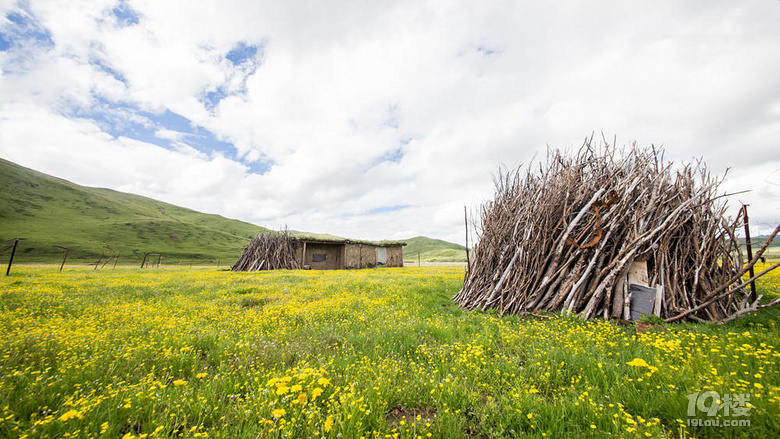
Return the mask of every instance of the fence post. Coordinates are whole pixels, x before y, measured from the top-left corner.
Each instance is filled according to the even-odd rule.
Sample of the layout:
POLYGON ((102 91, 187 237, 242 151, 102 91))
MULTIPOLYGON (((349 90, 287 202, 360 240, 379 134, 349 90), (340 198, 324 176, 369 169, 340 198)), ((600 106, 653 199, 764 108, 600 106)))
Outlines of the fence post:
POLYGON ((65 247, 57 245, 53 245, 53 247, 58 249, 65 250, 65 254, 59 270, 61 272, 63 269, 68 256, 70 251, 70 248, 65 247))
POLYGON ((14 239, 14 240, 10 257, 7 270, 6 272, 6 276, 9 276, 10 274, 11 267, 14 259, 16 249, 19 241, 23 240, 19 238, 14 239))
POLYGON ((468 239, 469 235, 468 228, 468 221, 467 208, 468 207, 464 206, 464 218, 465 228, 466 234, 465 232, 466 241, 465 241, 467 265, 467 271, 470 275, 470 265, 469 248, 468 239))
MULTIPOLYGON (((745 236, 746 242, 747 258, 750 262, 753 258, 752 247, 750 232, 749 227, 749 222, 747 208, 748 205, 743 204, 742 209, 743 216, 744 220, 744 227, 746 238, 745 236)), ((751 281, 750 284, 751 292, 750 297, 751 301, 756 301, 756 288, 755 281, 751 281)), ((752 264, 749 269, 749 274, 751 278, 754 277, 754 270, 752 264)))

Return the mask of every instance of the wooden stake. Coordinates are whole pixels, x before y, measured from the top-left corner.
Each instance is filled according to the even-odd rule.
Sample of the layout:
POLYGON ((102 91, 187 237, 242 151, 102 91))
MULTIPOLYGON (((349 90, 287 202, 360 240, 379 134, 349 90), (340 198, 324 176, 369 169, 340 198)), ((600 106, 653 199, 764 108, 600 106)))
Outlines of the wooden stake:
POLYGON ((14 239, 12 250, 9 261, 8 266, 6 273, 6 276, 9 276, 10 274, 11 267, 14 259, 15 253, 17 246, 18 242, 22 239, 14 239))
POLYGON ((63 250, 65 250, 65 254, 60 268, 59 271, 61 272, 63 269, 66 261, 69 254, 70 248, 55 245, 52 247, 57 248, 63 250))
POLYGON ((468 223, 467 208, 468 207, 464 206, 464 217, 466 236, 466 241, 465 241, 467 264, 467 270, 471 271, 470 270, 471 268, 469 254, 469 248, 468 239, 469 235, 468 230, 468 223))
POLYGON ((68 248, 65 253, 63 260, 63 261, 60 268, 60 272, 63 270, 65 263, 69 254, 70 249, 68 248))
MULTIPOLYGON (((749 261, 753 259, 752 247, 749 226, 749 222, 747 208, 748 205, 743 204, 742 209, 744 224, 745 236, 746 242, 747 258, 749 261)), ((751 281, 750 285, 751 291, 751 296, 750 294, 751 301, 756 301, 756 290, 755 281, 751 281)), ((749 274, 751 278, 754 276, 754 270, 752 264, 749 269, 749 274)))

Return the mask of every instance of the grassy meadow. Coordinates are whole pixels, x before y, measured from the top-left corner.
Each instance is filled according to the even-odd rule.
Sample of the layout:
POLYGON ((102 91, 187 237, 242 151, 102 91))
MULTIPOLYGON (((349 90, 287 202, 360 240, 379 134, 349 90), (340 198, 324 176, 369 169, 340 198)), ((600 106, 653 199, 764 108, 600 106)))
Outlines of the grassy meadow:
POLYGON ((414 263, 418 261, 418 256, 421 261, 454 262, 466 262, 465 247, 461 245, 444 241, 421 236, 405 239, 407 245, 403 247, 403 254, 404 260, 410 263, 414 263))
MULTIPOLYGON (((463 267, 418 267, 341 271, 284 271, 244 273, 182 268, 93 270, 78 268, 15 266, 11 276, 0 278, 0 437, 144 437, 347 438, 374 437, 414 438, 571 437, 780 437, 780 384, 778 310, 770 309, 726 325, 672 324, 638 333, 635 327, 561 316, 502 318, 490 312, 464 312, 450 300, 462 284, 463 267), (711 390, 724 394, 749 394, 750 427, 687 427, 688 394, 711 390)), ((780 293, 780 275, 759 282, 759 288, 768 295, 780 293)))
MULTIPOLYGON (((108 255, 121 254, 121 262, 140 265, 144 253, 164 253, 166 261, 236 260, 252 237, 267 229, 255 225, 210 214, 206 214, 136 195, 105 189, 80 186, 0 159, 0 251, 10 239, 23 238, 16 255, 18 262, 44 262, 55 263, 62 260, 64 252, 53 245, 71 248, 68 260, 72 263, 95 263, 101 253, 108 255)), ((1 257, 7 261, 7 253, 1 257)))

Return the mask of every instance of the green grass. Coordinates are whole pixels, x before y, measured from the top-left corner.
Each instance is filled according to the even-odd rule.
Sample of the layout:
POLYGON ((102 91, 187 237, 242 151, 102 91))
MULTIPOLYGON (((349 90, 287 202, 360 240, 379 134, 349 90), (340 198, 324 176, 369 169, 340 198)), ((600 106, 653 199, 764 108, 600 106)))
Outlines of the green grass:
MULTIPOLYGON (((777 309, 770 309, 723 326, 671 324, 638 334, 634 327, 553 315, 499 318, 495 313, 465 312, 450 300, 462 284, 462 266, 330 271, 219 272, 212 269, 98 270, 21 266, 12 276, 0 278, 0 436, 9 437, 161 437, 317 437, 340 438, 379 437, 495 438, 504 437, 778 437, 780 433, 780 335, 777 309), (750 394, 752 404, 749 428, 686 427, 688 394, 708 390, 726 394, 750 394)), ((775 297, 780 287, 775 275, 758 283, 762 292, 775 297)))
POLYGON ((458 262, 466 262, 465 250, 465 246, 444 241, 420 236, 404 240, 407 244, 403 249, 404 260, 414 262, 418 260, 418 251, 420 260, 425 261, 458 262))
MULTIPOLYGON (((84 187, 31 170, 0 159, 0 245, 13 238, 26 238, 19 245, 16 258, 20 262, 54 262, 62 259, 64 252, 52 247, 57 245, 73 249, 68 259, 73 262, 93 262, 102 253, 109 255, 121 253, 122 261, 140 263, 143 254, 149 252, 165 254, 166 260, 201 260, 212 259, 237 260, 250 238, 265 230, 261 227, 215 215, 204 214, 144 197, 105 189, 84 187)), ((8 252, 1 257, 3 262, 7 261, 8 252)))

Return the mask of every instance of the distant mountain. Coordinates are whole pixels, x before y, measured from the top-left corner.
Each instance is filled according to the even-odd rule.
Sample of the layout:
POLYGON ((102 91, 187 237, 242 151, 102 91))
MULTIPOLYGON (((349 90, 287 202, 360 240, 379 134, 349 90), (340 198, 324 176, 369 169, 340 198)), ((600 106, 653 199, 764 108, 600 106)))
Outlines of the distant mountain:
MULTIPOLYGON (((140 262, 144 253, 161 253, 165 261, 202 261, 222 259, 224 265, 232 264, 240 256, 242 249, 255 235, 268 229, 244 222, 210 214, 205 214, 140 196, 107 189, 85 187, 26 168, 0 158, 0 250, 6 247, 5 242, 14 238, 24 238, 16 251, 19 263, 52 261, 61 259, 64 251, 52 247, 56 245, 72 248, 68 259, 74 261, 96 260, 100 254, 113 255, 121 252, 120 262, 140 262)), ((7 252, 0 256, 0 260, 7 261, 7 252)))
POLYGON ((419 256, 421 260, 426 261, 458 262, 466 262, 465 247, 461 245, 442 240, 434 239, 422 236, 417 237, 401 240, 408 244, 403 248, 404 259, 408 261, 417 261, 419 251, 419 256))

